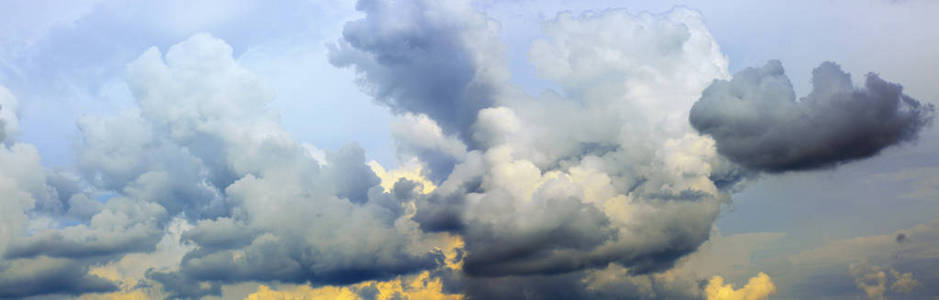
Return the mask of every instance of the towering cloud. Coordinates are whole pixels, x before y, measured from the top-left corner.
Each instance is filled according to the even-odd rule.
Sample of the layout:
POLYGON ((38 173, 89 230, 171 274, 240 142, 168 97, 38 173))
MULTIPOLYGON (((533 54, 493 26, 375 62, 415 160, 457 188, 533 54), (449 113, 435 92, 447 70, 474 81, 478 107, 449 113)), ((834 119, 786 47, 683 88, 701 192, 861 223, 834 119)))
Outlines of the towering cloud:
POLYGON ((823 63, 813 71, 813 91, 797 102, 792 87, 779 61, 771 61, 761 68, 748 68, 738 73, 729 81, 716 81, 706 89, 691 111, 690 122, 697 130, 714 138, 719 152, 733 161, 754 170, 777 172, 827 167, 875 155, 885 148, 915 139, 922 128, 931 122, 934 114, 934 105, 919 102, 903 93, 900 85, 882 80, 876 73, 868 74, 863 87, 854 87, 849 74, 841 70, 839 65, 829 62, 823 63))
POLYGON ((493 105, 496 88, 491 81, 506 78, 505 70, 490 66, 490 61, 501 58, 499 50, 502 46, 497 36, 498 24, 473 10, 468 1, 397 1, 363 0, 357 2, 356 8, 366 14, 365 18, 347 23, 343 31, 343 37, 330 53, 330 61, 336 66, 353 66, 361 76, 360 83, 379 102, 388 106, 395 112, 408 112, 425 114, 440 124, 446 133, 466 137, 470 136, 469 128, 475 121, 477 111, 493 105))
MULTIPOLYGON (((452 116, 411 104, 391 103, 393 109, 408 112, 403 118, 414 125, 394 127, 401 147, 426 162, 433 157, 445 157, 455 163, 448 171, 431 194, 417 198, 414 219, 424 231, 445 231, 462 236, 465 242, 464 274, 456 278, 471 296, 489 299, 507 299, 533 295, 545 297, 563 289, 568 298, 604 295, 605 291, 588 291, 582 282, 587 270, 615 264, 626 266, 631 274, 640 274, 668 269, 679 258, 695 250, 708 236, 713 221, 733 182, 718 185, 711 178, 728 178, 733 168, 716 154, 711 139, 695 134, 687 122, 688 108, 714 78, 726 78, 726 60, 696 12, 678 9, 662 15, 635 15, 619 10, 579 15, 563 14, 546 25, 548 35, 532 47, 531 59, 541 74, 564 88, 565 96, 549 93, 533 99, 499 77, 475 77, 500 92, 486 95, 492 102, 472 109, 459 108, 457 120, 472 120, 455 131, 452 116)), ((359 5, 367 17, 347 24, 344 38, 332 54, 337 66, 352 54, 360 53, 354 64, 363 75, 361 84, 371 92, 376 87, 402 88, 417 91, 439 87, 436 80, 461 77, 465 69, 448 67, 464 58, 463 52, 454 52, 444 67, 415 73, 413 68, 435 60, 437 49, 453 49, 453 41, 481 35, 481 26, 450 25, 463 20, 486 20, 484 16, 460 2, 445 10, 432 3, 389 4, 364 1, 359 5), (401 54, 428 53, 424 60, 401 59, 401 54), (423 38, 429 31, 450 37, 423 38), (390 10, 391 5, 405 5, 400 10, 390 10), (370 47, 354 46, 368 40, 370 47), (376 76, 394 73, 391 79, 376 76)), ((447 89, 453 94, 393 94, 400 101, 434 100, 434 104, 457 107, 474 103, 462 94, 463 87, 447 89)), ((500 70, 499 60, 475 60, 476 70, 500 70)), ((387 102, 386 95, 376 94, 378 100, 387 102)), ((491 39, 479 38, 483 46, 491 39)))
MULTIPOLYGON (((276 97, 264 80, 239 64, 229 44, 209 34, 197 34, 164 50, 149 48, 126 67, 126 83, 136 106, 120 113, 81 118, 75 172, 45 170, 35 147, 15 141, 17 101, 4 89, 0 90, 0 297, 156 290, 156 297, 195 298, 223 293, 223 286, 248 282, 261 285, 251 297, 286 296, 298 294, 389 299, 395 296, 459 298, 460 292, 473 299, 577 298, 762 299, 776 290, 766 273, 737 290, 717 277, 706 286, 703 277, 669 271, 709 239, 720 209, 750 174, 822 167, 873 155, 884 147, 910 140, 931 120, 933 108, 903 95, 899 86, 870 75, 860 89, 836 65, 827 63, 816 69, 813 93, 797 102, 778 62, 741 72, 728 81, 727 60, 697 12, 679 7, 663 14, 634 14, 621 10, 559 15, 544 24, 544 37, 533 44, 528 56, 537 73, 560 89, 533 96, 512 85, 504 63, 498 23, 474 9, 470 1, 400 1, 360 0, 356 6, 364 16, 345 25, 341 39, 329 47, 329 59, 335 66, 355 68, 361 87, 397 115, 391 127, 401 168, 389 170, 374 161, 367 163, 365 150, 354 143, 324 152, 295 140, 281 127, 279 116, 268 106, 276 97)), ((904 292, 916 286, 911 274, 896 274, 895 290, 904 292)))

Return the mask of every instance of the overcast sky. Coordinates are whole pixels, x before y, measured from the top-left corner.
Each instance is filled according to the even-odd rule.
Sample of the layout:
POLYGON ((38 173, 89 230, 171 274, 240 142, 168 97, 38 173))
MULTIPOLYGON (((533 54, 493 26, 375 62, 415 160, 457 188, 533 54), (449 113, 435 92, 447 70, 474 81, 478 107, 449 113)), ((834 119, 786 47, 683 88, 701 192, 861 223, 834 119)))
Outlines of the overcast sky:
POLYGON ((0 297, 43 299, 151 298, 264 299, 277 296, 322 299, 757 299, 926 299, 939 293, 939 129, 932 122, 939 99, 939 3, 931 1, 465 1, 125 1, 0 1, 0 297))

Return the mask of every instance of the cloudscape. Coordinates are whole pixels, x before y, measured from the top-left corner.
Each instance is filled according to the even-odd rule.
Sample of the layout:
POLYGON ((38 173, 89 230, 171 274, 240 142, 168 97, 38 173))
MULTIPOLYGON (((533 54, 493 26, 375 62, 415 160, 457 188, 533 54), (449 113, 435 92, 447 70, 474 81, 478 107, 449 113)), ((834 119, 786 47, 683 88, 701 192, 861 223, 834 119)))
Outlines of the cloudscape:
POLYGON ((939 2, 911 0, 733 2, 717 1, 547 1, 438 0, 200 1, 0 1, 0 227, 0 299, 787 299, 931 299, 939 296, 939 134, 935 124, 939 71, 939 2))

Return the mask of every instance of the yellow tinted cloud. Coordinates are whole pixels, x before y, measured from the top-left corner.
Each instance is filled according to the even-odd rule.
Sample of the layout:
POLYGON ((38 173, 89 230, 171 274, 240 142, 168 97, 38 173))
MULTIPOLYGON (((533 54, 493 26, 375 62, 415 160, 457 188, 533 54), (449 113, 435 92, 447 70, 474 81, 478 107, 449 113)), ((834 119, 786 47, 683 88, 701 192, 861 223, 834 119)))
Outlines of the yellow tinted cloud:
POLYGON ((769 295, 775 294, 776 289, 770 278, 767 274, 761 272, 756 276, 750 279, 748 283, 743 288, 736 290, 729 284, 724 285, 724 279, 720 276, 714 276, 709 282, 706 288, 706 299, 711 300, 758 300, 767 299, 769 295))
POLYGON ((361 299, 351 289, 342 287, 328 286, 317 288, 315 289, 305 285, 301 285, 286 289, 278 290, 274 290, 265 285, 260 285, 257 292, 247 296, 244 300, 354 300, 361 299))
POLYGON ((431 193, 436 187, 433 183, 425 178, 421 173, 422 169, 420 165, 415 162, 399 169, 391 170, 387 170, 376 161, 370 161, 368 165, 370 166, 372 170, 381 180, 381 185, 386 192, 391 191, 397 181, 401 179, 405 179, 422 184, 422 188, 421 192, 425 194, 431 193))
POLYGON ((465 247, 465 243, 461 236, 446 233, 442 233, 431 237, 431 242, 437 245, 435 248, 443 252, 445 259, 445 263, 448 268, 455 270, 462 270, 463 262, 462 256, 460 255, 460 251, 465 247))
POLYGON ((81 296, 76 299, 81 300, 147 300, 152 299, 147 294, 140 290, 136 290, 132 291, 126 291, 116 292, 101 294, 86 294, 81 296))
POLYGON ((441 279, 431 277, 429 270, 414 276, 400 277, 394 280, 384 281, 369 281, 346 287, 325 286, 317 288, 301 285, 275 290, 265 285, 260 285, 257 292, 247 296, 245 300, 275 299, 280 300, 318 300, 322 299, 351 300, 363 299, 353 291, 371 287, 377 288, 378 292, 376 296, 376 300, 386 300, 395 299, 396 296, 407 299, 450 300, 459 300, 465 298, 460 294, 447 294, 443 292, 443 284, 441 279))

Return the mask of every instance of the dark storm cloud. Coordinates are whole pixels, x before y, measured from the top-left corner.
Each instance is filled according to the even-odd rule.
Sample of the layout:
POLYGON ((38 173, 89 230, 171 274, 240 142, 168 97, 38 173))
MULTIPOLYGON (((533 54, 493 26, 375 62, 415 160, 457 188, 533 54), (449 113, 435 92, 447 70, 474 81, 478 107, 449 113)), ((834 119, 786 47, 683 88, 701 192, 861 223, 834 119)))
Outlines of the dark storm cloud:
MULTIPOLYGON (((614 233, 606 217, 596 208, 585 204, 575 199, 569 199, 552 195, 538 195, 546 200, 531 208, 533 212, 526 216, 539 221, 524 230, 507 230, 495 224, 477 223, 469 223, 463 233, 467 243, 467 250, 470 254, 465 258, 464 269, 470 275, 491 276, 518 274, 547 274, 562 273, 589 267, 593 262, 573 253, 567 255, 559 254, 568 251, 573 252, 588 251, 613 238, 614 233)), ((508 197, 496 194, 491 197, 508 197)))
MULTIPOLYGON (((179 273, 152 273, 148 275, 151 279, 173 283, 188 282, 215 282, 234 283, 246 281, 303 283, 344 285, 370 280, 389 279, 397 275, 411 273, 435 267, 443 262, 444 256, 440 253, 429 253, 422 257, 395 257, 391 263, 377 263, 370 257, 361 257, 357 260, 342 262, 336 254, 322 253, 294 239, 274 239, 268 236, 254 241, 249 245, 240 249, 241 256, 235 257, 231 251, 198 250, 192 251, 184 257, 179 273)), ((191 293, 188 285, 166 287, 181 293, 191 293)))
POLYGON ((84 293, 91 293, 117 291, 118 287, 108 280, 92 275, 87 274, 89 268, 81 262, 62 259, 44 258, 0 261, 0 298, 10 298, 15 299, 38 294, 55 294, 78 295, 84 293))
POLYGON ((467 296, 471 299, 491 299, 495 300, 522 299, 558 299, 575 300, 600 299, 604 300, 623 299, 637 300, 644 299, 658 299, 681 300, 701 299, 700 291, 702 283, 683 278, 672 278, 651 276, 631 277, 621 274, 600 279, 594 273, 582 271, 552 275, 512 276, 496 277, 479 277, 459 278, 467 296))
POLYGON ((151 270, 145 275, 149 278, 165 286, 167 294, 166 297, 172 299, 198 299, 204 296, 213 295, 221 295, 221 284, 217 282, 211 282, 207 286, 203 286, 200 282, 192 280, 179 273, 155 272, 151 270))
POLYGON ((738 73, 729 81, 718 80, 705 90, 700 99, 691 109, 690 122, 697 130, 714 138, 719 152, 733 161, 754 170, 773 172, 822 168, 875 155, 887 147, 916 139, 919 133, 933 118, 934 108, 932 104, 922 103, 902 93, 902 87, 898 84, 887 82, 874 73, 868 74, 863 87, 853 87, 849 74, 841 70, 839 65, 829 62, 823 63, 813 71, 813 90, 809 95, 796 101, 792 86, 779 61, 771 61, 761 68, 748 68, 738 73))
POLYGON ((52 257, 81 258, 121 254, 132 252, 153 251, 162 233, 153 228, 132 228, 118 236, 103 237, 98 241, 79 241, 67 239, 62 232, 47 232, 18 241, 8 246, 4 254, 4 258, 29 258, 41 255, 52 257))
POLYGON ((446 133, 459 135, 465 141, 470 141, 469 127, 474 123, 479 110, 493 105, 493 87, 480 79, 482 75, 476 62, 475 54, 468 43, 481 41, 468 41, 467 31, 485 29, 487 20, 474 12, 468 13, 457 10, 464 3, 441 3, 425 1, 385 1, 363 0, 357 3, 356 8, 365 13, 365 18, 346 23, 343 32, 343 39, 330 49, 330 62, 339 67, 353 66, 361 76, 360 81, 363 88, 374 96, 377 101, 388 106, 396 113, 408 112, 425 114, 440 124, 446 133))
POLYGON ((428 232, 439 232, 444 231, 455 232, 459 232, 462 228, 461 210, 464 199, 462 194, 457 194, 445 196, 438 194, 432 194, 432 196, 416 201, 417 213, 411 218, 419 224, 421 229, 428 232))

